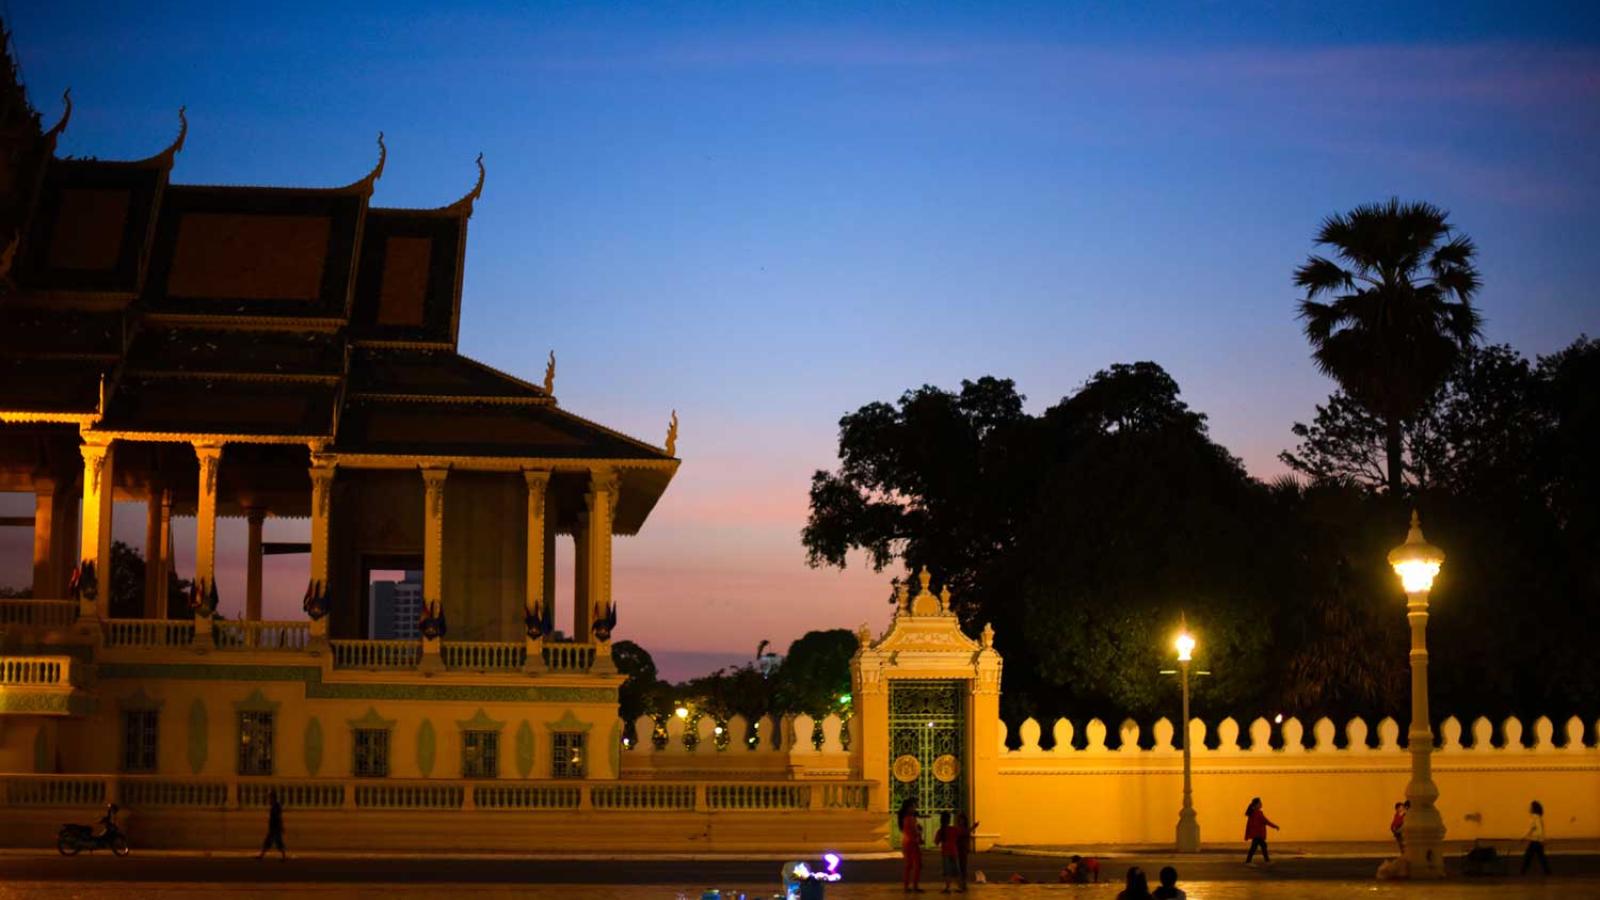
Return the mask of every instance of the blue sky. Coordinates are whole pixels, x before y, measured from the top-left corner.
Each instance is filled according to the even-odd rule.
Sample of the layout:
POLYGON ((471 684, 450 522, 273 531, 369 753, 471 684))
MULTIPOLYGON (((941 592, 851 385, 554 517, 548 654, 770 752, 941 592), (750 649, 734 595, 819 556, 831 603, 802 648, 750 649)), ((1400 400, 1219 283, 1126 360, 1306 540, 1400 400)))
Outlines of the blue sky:
POLYGON ((729 646, 791 639, 810 627, 882 620, 883 577, 807 571, 798 541, 810 471, 831 465, 839 415, 916 385, 993 374, 1015 378, 1037 410, 1112 362, 1153 359, 1168 367, 1223 442, 1261 476, 1274 475, 1291 426, 1331 389, 1308 363, 1288 278, 1323 215, 1391 195, 1437 202, 1481 245, 1487 339, 1540 354, 1600 328, 1600 151, 1600 4, 1318 3, 929 4, 358 4, 172 6, 14 3, 7 13, 28 88, 49 121, 69 84, 78 107, 59 151, 113 158, 144 156, 169 142, 183 103, 192 127, 173 177, 180 182, 325 185, 354 181, 371 166, 380 129, 391 152, 376 204, 445 205, 470 187, 480 150, 490 173, 470 234, 461 339, 465 353, 536 380, 548 349, 558 352, 557 396, 572 410, 657 442, 676 407, 685 466, 645 533, 618 548, 624 635, 666 651, 726 653, 729 646), (741 625, 709 635, 704 622, 733 613, 741 625))

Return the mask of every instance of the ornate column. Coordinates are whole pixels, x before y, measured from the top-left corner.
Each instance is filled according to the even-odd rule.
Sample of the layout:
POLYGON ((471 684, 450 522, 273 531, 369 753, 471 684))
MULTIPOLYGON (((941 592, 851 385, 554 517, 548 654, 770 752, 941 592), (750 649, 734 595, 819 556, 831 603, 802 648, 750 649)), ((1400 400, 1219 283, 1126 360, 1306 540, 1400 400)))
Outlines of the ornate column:
POLYGON ((606 616, 612 604, 611 587, 612 528, 619 492, 619 480, 614 470, 607 467, 599 467, 591 471, 590 488, 586 495, 587 522, 584 532, 585 553, 583 558, 587 593, 586 602, 575 617, 575 640, 586 641, 592 638, 595 618, 606 616))
POLYGON ((160 532, 158 546, 160 564, 158 568, 159 576, 154 583, 155 607, 155 618, 165 619, 170 617, 170 589, 174 567, 172 524, 172 513, 173 497, 170 489, 163 489, 160 498, 160 532))
POLYGON ((246 510, 247 514, 247 579, 245 620, 250 621, 260 621, 262 616, 262 578, 263 556, 262 535, 265 510, 260 507, 251 507, 246 510))
POLYGON ((551 473, 547 470, 523 470, 527 491, 526 523, 525 624, 526 658, 523 671, 534 673, 544 671, 542 648, 544 636, 544 624, 547 620, 546 607, 552 600, 546 592, 547 503, 548 486, 551 473))
POLYGON ((309 581, 304 608, 310 620, 309 637, 313 646, 320 647, 326 644, 331 600, 329 593, 329 554, 331 497, 336 469, 334 462, 324 454, 313 451, 309 471, 312 487, 311 503, 310 566, 309 581))
POLYGON ((110 440, 92 435, 85 435, 80 450, 84 464, 80 571, 87 582, 80 595, 80 616, 109 617, 111 573, 113 466, 113 446, 110 440), (93 586, 87 586, 88 575, 93 572, 93 586))
POLYGON ((164 618, 164 607, 159 604, 161 600, 159 587, 165 580, 166 569, 162 546, 164 538, 160 487, 151 482, 146 489, 146 526, 144 546, 145 570, 144 601, 142 614, 145 619, 164 618))
MULTIPOLYGON (((446 468, 423 468, 421 472, 425 486, 424 510, 425 514, 423 583, 423 601, 425 614, 442 619, 445 613, 442 606, 443 562, 443 539, 446 479, 450 471, 446 468)), ((421 669, 435 671, 443 669, 440 651, 442 633, 434 637, 423 635, 421 669)))
POLYGON ((60 489, 54 477, 37 477, 34 481, 35 505, 33 532, 33 569, 32 596, 36 599, 59 599, 65 594, 64 586, 58 583, 58 571, 55 565, 55 548, 57 524, 53 518, 57 506, 56 493, 60 489))
POLYGON ((222 446, 196 443, 194 448, 199 466, 199 478, 197 499, 196 560, 195 582, 200 601, 194 612, 197 647, 202 634, 209 635, 212 629, 212 616, 216 610, 212 605, 216 596, 215 577, 216 547, 216 508, 218 479, 222 446))

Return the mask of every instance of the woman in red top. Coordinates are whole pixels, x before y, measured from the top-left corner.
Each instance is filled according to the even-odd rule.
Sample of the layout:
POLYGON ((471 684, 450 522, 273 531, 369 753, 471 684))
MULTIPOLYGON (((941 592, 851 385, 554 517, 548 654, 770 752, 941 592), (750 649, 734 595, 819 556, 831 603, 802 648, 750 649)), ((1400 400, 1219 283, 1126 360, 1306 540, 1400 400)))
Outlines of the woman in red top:
POLYGON ((912 892, 922 892, 920 885, 923 835, 917 812, 915 798, 906 798, 900 806, 897 818, 901 834, 901 845, 903 860, 903 889, 912 892))
POLYGON ((1268 826, 1276 830, 1280 827, 1269 820, 1262 810, 1262 800, 1258 797, 1252 799, 1245 813, 1247 820, 1244 838, 1251 841, 1245 862, 1248 866, 1252 861, 1255 852, 1259 847, 1264 863, 1270 863, 1266 837, 1268 826))

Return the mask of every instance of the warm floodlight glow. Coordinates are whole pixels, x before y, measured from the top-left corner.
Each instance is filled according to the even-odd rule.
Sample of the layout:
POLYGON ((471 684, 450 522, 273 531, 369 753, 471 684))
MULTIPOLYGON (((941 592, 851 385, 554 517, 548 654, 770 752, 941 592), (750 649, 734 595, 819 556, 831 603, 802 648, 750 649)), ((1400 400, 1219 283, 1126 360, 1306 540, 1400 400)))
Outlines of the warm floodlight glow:
POLYGON ((1192 660, 1192 653, 1196 645, 1196 641, 1194 637, 1186 632, 1179 634, 1175 641, 1175 645, 1178 655, 1179 662, 1187 662, 1192 660))
POLYGON ((1392 550, 1387 559, 1401 580, 1405 593, 1412 594, 1429 592, 1445 558, 1442 551, 1426 542, 1423 537, 1418 515, 1414 510, 1406 542, 1392 550))
POLYGON ((679 705, 675 710, 674 715, 680 719, 686 719, 689 715, 689 710, 684 706, 679 705))

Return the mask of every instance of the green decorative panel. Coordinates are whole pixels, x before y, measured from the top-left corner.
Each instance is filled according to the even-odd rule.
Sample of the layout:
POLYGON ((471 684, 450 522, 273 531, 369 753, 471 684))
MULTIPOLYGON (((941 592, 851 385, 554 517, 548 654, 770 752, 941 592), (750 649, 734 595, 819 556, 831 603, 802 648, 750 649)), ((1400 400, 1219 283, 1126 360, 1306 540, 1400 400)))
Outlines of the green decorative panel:
POLYGON ((324 744, 322 727, 319 718, 312 716, 307 724, 304 735, 304 749, 306 769, 309 775, 314 777, 318 775, 322 761, 324 744))
POLYGON ((424 778, 430 777, 435 763, 436 743, 436 734, 430 720, 424 718, 419 729, 417 739, 417 762, 420 773, 424 778))
POLYGON ((204 702, 197 697, 192 703, 189 710, 188 721, 187 760, 193 773, 198 775, 204 768, 208 753, 208 716, 204 702))
POLYGON ((527 778, 531 775, 534 762, 534 739, 532 729, 525 719, 520 725, 515 736, 515 749, 517 769, 520 777, 527 778))
POLYGON ((906 797, 916 797, 928 837, 934 833, 930 826, 942 812, 957 813, 966 807, 966 778, 964 680, 900 680, 890 681, 889 700, 889 760, 890 808, 895 809, 906 797), (894 768, 898 760, 908 756, 916 760, 915 775, 910 782, 901 781, 894 768), (936 774, 937 763, 946 756, 955 762, 954 770, 947 779, 936 774))

